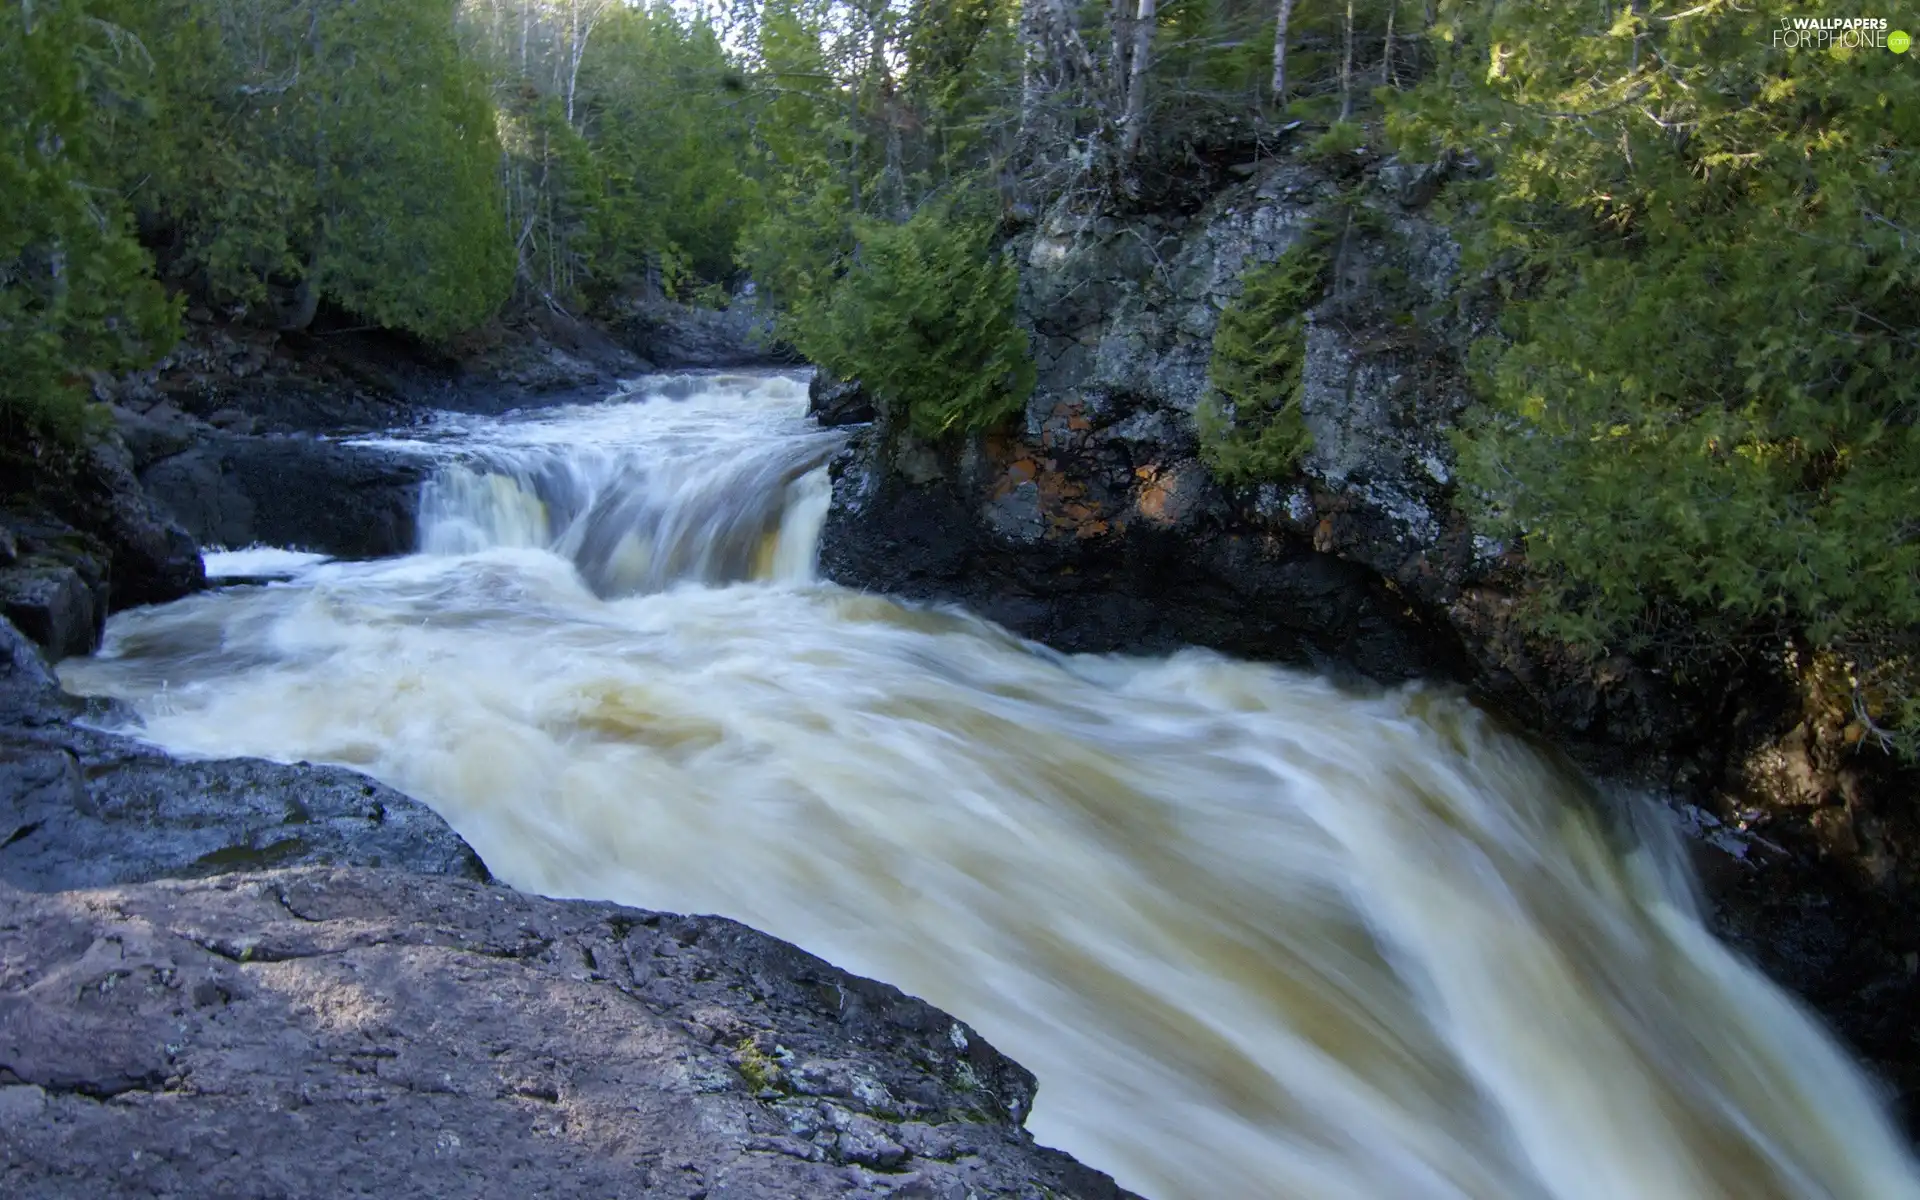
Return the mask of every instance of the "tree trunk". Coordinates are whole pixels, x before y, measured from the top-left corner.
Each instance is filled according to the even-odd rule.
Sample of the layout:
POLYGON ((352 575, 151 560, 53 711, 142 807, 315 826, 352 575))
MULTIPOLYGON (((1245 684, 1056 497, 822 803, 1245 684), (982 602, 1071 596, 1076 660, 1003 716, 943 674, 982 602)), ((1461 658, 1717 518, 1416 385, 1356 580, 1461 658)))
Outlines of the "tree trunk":
POLYGON ((310 251, 304 273, 294 292, 293 306, 281 323, 281 330, 288 332, 303 332, 309 328, 316 317, 322 294, 321 273, 323 262, 322 249, 325 239, 325 220, 310 251))
POLYGON ((1158 0, 1138 0, 1129 73, 1122 154, 1129 161, 1137 154, 1144 135, 1147 79, 1150 63, 1158 0))
POLYGON ((1116 111, 1124 104, 1129 78, 1130 17, 1128 0, 1109 0, 1109 37, 1108 90, 1109 102, 1116 111))
MULTIPOLYGON (((565 117, 570 126, 574 126, 575 119, 577 86, 581 62, 584 54, 585 38, 582 33, 579 10, 579 0, 572 0, 569 6, 569 57, 565 96, 565 117)), ((587 31, 590 35, 590 25, 587 31)))
POLYGON ((1286 88, 1286 63, 1287 43, 1291 14, 1296 0, 1279 0, 1273 57, 1273 67, 1271 85, 1273 100, 1276 106, 1284 104, 1286 88))
MULTIPOLYGON (((294 294, 294 306, 280 324, 284 331, 304 332, 315 319, 322 295, 321 276, 330 221, 329 211, 328 164, 329 153, 325 85, 314 90, 316 111, 312 147, 315 202, 319 209, 313 243, 309 247, 305 269, 294 294)), ((316 3, 311 7, 306 43, 309 62, 319 69, 324 55, 324 42, 321 35, 320 6, 316 3)), ((325 79, 323 70, 316 70, 320 78, 325 79)))
POLYGON ((1065 0, 1049 0, 1049 24, 1054 37, 1060 44, 1061 56, 1069 66, 1070 78, 1077 76, 1078 81, 1090 82, 1094 75, 1093 61, 1079 32, 1077 18, 1068 8, 1065 0))
POLYGON ((1351 83, 1354 31, 1354 9, 1353 0, 1347 0, 1343 28, 1343 53, 1340 76, 1341 105, 1339 119, 1344 122, 1352 116, 1352 92, 1351 83))
POLYGON ((1384 85, 1390 87, 1398 87, 1393 72, 1394 26, 1397 3, 1389 3, 1388 16, 1383 46, 1383 56, 1382 79, 1384 85))

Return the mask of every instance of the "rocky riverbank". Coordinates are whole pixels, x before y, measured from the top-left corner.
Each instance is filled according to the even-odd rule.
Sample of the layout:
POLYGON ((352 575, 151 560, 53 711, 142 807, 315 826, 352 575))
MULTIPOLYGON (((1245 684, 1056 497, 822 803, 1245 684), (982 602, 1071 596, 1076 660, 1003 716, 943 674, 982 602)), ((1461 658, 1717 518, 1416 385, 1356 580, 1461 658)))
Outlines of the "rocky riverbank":
POLYGON ((423 1196, 490 1196, 506 1189, 557 1196, 1058 1197, 1117 1200, 1128 1193, 1024 1133, 1034 1079, 940 1011, 731 922, 528 897, 485 883, 485 867, 437 815, 396 792, 340 769, 239 760, 185 763, 76 721, 117 717, 64 694, 32 644, 0 620, 0 1187, 40 1197, 208 1193, 246 1198, 381 1193, 395 1177, 423 1196))
POLYGON ((1019 1126, 1033 1095, 1033 1078, 942 1012, 731 922, 529 897, 477 883, 387 870, 313 868, 39 896, 0 888, 0 1140, 9 1194, 54 1198, 140 1194, 266 1197, 384 1194, 396 1179, 421 1196, 902 1197, 1067 1197, 1116 1200, 1128 1194, 1063 1155, 1036 1147, 1019 1126))

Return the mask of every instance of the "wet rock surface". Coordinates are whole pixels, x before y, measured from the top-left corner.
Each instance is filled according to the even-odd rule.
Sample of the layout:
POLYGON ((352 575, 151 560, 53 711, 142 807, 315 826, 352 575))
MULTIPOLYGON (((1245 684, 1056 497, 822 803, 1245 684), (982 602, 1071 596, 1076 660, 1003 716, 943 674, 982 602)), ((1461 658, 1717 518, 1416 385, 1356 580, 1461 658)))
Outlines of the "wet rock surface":
POLYGON ((249 437, 214 433, 189 450, 162 459, 145 468, 141 477, 148 493, 204 545, 240 547, 258 544, 313 551, 341 558, 368 558, 408 553, 415 549, 418 490, 427 470, 425 463, 380 449, 302 436, 249 437))
POLYGON ((110 434, 79 452, 61 452, 42 447, 40 456, 16 456, 22 448, 9 446, 0 457, 0 615, 18 626, 53 659, 91 652, 111 611, 179 598, 205 585, 199 550, 192 537, 146 495, 132 471, 129 451, 110 434))
POLYGON ((0 892, 0 1183, 10 1194, 52 1198, 134 1194, 275 1197, 407 1194, 423 1196, 736 1197, 1124 1197, 1109 1180, 1033 1143, 1019 1126, 1033 1095, 1032 1077, 938 1010, 731 922, 529 897, 471 882, 364 869, 304 869, 53 895, 0 892))
POLYGON ((810 380, 808 412, 823 427, 838 427, 868 423, 876 419, 877 411, 871 398, 859 382, 838 379, 823 369, 818 369, 810 380))
POLYGON ((1427 628, 1403 601, 1362 568, 1285 538, 1228 522, 1219 495, 1192 458, 1136 464, 1123 445, 1090 438, 1071 450, 1043 435, 1040 448, 997 438, 983 441, 954 473, 913 478, 871 470, 861 458, 870 442, 900 435, 882 425, 836 461, 836 508, 823 537, 821 559, 824 573, 840 582, 915 599, 959 602, 1016 632, 1070 652, 1168 652, 1188 644, 1230 648, 1239 654, 1398 681, 1448 671, 1456 651, 1447 630, 1427 628), (1135 491, 1142 472, 1154 476, 1153 488, 1135 491))
POLYGON ((0 621, 0 880, 19 888, 48 891, 306 864, 359 864, 485 878, 485 869, 464 842, 428 807, 345 769, 247 760, 179 762, 133 738, 76 725, 75 720, 118 721, 126 715, 67 696, 26 637, 0 621))
POLYGON ((71 565, 13 567, 0 572, 0 614, 41 648, 50 660, 90 653, 100 638, 106 613, 95 588, 71 565))

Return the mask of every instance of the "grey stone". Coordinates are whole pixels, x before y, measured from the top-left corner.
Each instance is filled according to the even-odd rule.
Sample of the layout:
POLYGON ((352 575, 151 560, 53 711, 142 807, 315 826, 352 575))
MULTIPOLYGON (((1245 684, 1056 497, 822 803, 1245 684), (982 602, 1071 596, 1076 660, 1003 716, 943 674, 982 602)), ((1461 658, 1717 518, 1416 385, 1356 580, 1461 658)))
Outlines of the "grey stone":
POLYGON ((693 307, 657 299, 635 304, 616 322, 615 330, 632 351, 664 369, 703 369, 778 365, 796 362, 794 355, 777 341, 770 318, 743 296, 723 310, 693 307))
POLYGON ((148 465, 141 477, 148 492, 198 540, 234 548, 264 544, 314 551, 342 558, 369 558, 411 552, 415 547, 417 494, 428 468, 425 461, 377 448, 295 436, 252 437, 218 434, 185 452, 148 465))
POLYGON ((836 427, 873 422, 876 414, 872 399, 858 381, 845 381, 836 378, 823 369, 818 369, 810 381, 808 412, 821 426, 836 427))
POLYGON ((105 543, 108 559, 109 603, 112 610, 173 600, 204 587, 205 577, 198 546, 188 532, 162 512, 142 489, 134 471, 128 448, 114 435, 91 444, 81 478, 80 499, 84 527, 105 543))
POLYGON ((106 616, 88 585, 74 568, 69 566, 18 566, 0 570, 0 614, 40 647, 52 661, 92 652, 106 616))
POLYGON ((910 1196, 1124 1200, 1113 1181, 1033 1142, 1009 1108, 1027 1111, 1033 1078, 975 1037, 963 1051, 950 1043, 951 1018, 891 987, 845 974, 804 952, 731 922, 529 897, 472 882, 364 869, 301 869, 44 896, 0 889, 0 1158, 9 1194, 49 1200, 167 1194, 286 1200, 350 1196, 660 1198, 910 1196), (873 1112, 856 1097, 815 1102, 810 1136, 791 1132, 788 1101, 761 1098, 738 1067, 740 1031, 883 1083, 895 1109, 873 1112), (966 1156, 923 1157, 908 1144, 939 1154, 965 1143, 966 1156), (962 1060, 981 1088, 954 1084, 962 1060))

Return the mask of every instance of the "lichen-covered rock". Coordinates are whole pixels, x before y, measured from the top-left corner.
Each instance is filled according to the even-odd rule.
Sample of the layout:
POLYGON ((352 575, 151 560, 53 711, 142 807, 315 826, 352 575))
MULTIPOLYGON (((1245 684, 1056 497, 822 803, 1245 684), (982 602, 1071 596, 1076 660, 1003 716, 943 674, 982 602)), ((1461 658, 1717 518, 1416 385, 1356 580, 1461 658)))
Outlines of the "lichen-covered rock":
POLYGON ((422 1197, 728 1197, 1124 1200, 1111 1180, 1033 1142, 1020 1125, 1034 1095, 1031 1076, 936 1009, 731 922, 529 897, 474 883, 387 871, 307 869, 47 896, 0 889, 0 1171, 10 1194, 50 1199, 135 1194, 278 1198, 405 1194, 422 1197))

